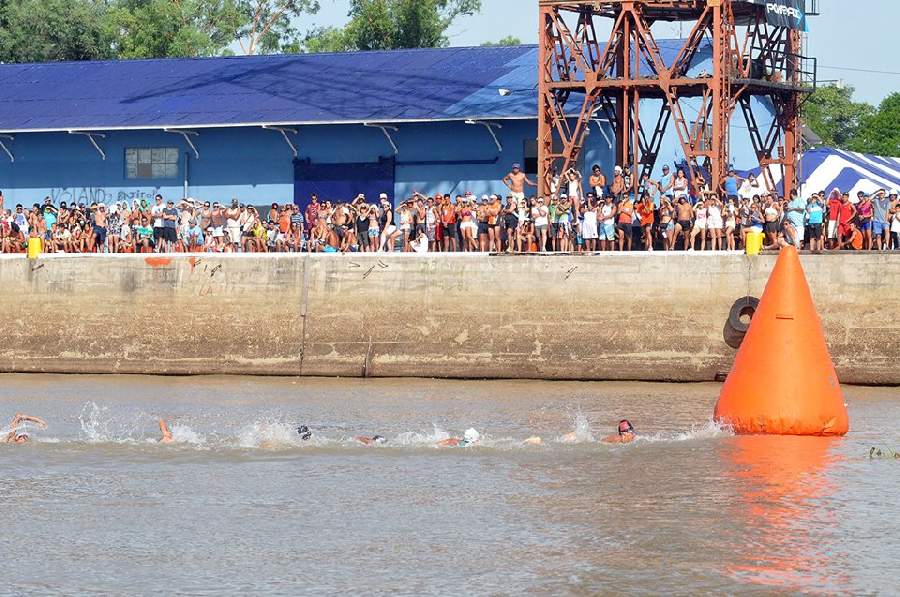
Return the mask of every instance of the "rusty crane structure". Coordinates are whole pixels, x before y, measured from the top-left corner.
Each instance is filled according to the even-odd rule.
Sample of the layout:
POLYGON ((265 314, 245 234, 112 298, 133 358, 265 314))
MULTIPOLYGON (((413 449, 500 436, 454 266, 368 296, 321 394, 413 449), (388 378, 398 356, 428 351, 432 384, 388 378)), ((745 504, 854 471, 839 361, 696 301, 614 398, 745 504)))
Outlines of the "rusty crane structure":
POLYGON ((776 188, 772 170, 780 168, 786 196, 797 186, 800 142, 800 108, 805 97, 815 86, 815 60, 803 56, 803 29, 806 14, 815 14, 815 0, 595 0, 588 1, 540 0, 539 115, 538 143, 540 192, 548 193, 555 175, 577 165, 591 121, 608 121, 615 134, 615 163, 633 166, 635 189, 642 174, 653 172, 667 128, 673 125, 681 151, 692 174, 702 167, 709 173, 711 188, 718 189, 730 164, 730 125, 737 112, 742 115, 767 185, 776 188), (680 23, 687 34, 666 63, 651 28, 657 22, 680 23), (613 24, 608 39, 601 39, 597 33, 602 19, 613 24), (697 115, 685 115, 685 101, 690 101, 697 115), (697 73, 701 55, 712 64, 697 73), (790 26, 789 16, 802 17, 800 26, 790 26))

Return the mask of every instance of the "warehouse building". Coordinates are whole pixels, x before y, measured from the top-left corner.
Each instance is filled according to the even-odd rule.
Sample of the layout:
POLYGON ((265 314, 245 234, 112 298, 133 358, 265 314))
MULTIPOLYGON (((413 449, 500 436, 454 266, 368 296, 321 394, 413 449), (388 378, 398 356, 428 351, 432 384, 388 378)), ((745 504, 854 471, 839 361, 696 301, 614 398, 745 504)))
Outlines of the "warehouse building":
MULTIPOLYGON (((0 186, 8 203, 30 204, 49 196, 55 201, 102 202, 148 198, 159 192, 168 197, 189 196, 207 200, 238 200, 256 204, 296 201, 302 204, 314 191, 324 199, 351 198, 361 191, 371 197, 385 191, 399 198, 413 192, 484 193, 505 191, 500 181, 514 162, 534 177, 537 169, 537 46, 400 50, 383 52, 0 65, 4 101, 0 105, 0 186)), ((613 170, 612 133, 609 123, 598 120, 586 145, 583 160, 613 170)))

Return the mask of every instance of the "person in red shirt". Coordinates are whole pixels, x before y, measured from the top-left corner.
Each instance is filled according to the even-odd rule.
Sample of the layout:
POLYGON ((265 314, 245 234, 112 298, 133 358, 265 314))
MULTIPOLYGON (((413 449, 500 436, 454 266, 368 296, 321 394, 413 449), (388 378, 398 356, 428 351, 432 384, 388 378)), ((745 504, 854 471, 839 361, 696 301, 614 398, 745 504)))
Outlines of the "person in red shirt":
POLYGON ((318 221, 319 208, 320 208, 317 195, 313 194, 311 197, 311 202, 306 209, 306 224, 307 234, 318 221))
POLYGON ((841 194, 839 189, 835 188, 830 193, 827 203, 827 210, 828 218, 826 232, 826 236, 829 249, 835 249, 839 243, 838 231, 838 227, 842 205, 841 194))
POLYGON ((645 251, 653 251, 652 229, 654 222, 654 211, 655 207, 653 202, 648 193, 644 191, 641 202, 637 205, 636 210, 640 218, 645 251))
POLYGON ((857 213, 856 207, 850 202, 849 194, 845 192, 842 196, 842 201, 839 216, 838 231, 840 242, 845 240, 852 234, 851 223, 855 222, 855 218, 857 213))

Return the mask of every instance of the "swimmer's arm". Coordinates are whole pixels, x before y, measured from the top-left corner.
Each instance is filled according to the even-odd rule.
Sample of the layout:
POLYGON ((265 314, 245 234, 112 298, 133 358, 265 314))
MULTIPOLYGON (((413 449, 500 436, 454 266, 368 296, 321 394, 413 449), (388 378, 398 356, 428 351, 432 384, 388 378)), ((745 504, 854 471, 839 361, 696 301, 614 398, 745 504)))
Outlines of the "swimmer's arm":
POLYGON ((172 436, 171 432, 168 427, 166 421, 161 418, 158 421, 159 428, 162 436, 160 441, 167 441, 171 440, 172 436))
POLYGON ((39 417, 20 414, 17 414, 11 423, 11 427, 17 427, 19 423, 24 422, 31 422, 37 424, 43 428, 47 428, 47 423, 43 419, 39 417))

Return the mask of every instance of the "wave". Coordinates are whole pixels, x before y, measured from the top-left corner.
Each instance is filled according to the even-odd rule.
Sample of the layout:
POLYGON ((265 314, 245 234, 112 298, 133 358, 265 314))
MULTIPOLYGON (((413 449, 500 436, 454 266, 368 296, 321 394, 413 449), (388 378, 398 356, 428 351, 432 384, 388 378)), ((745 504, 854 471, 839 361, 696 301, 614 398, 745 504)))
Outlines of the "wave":
POLYGON ((709 439, 713 439, 725 436, 733 436, 734 434, 732 427, 728 425, 723 425, 711 419, 704 423, 697 425, 692 425, 690 430, 686 431, 670 432, 664 432, 648 435, 638 435, 634 442, 646 442, 650 443, 663 442, 680 442, 709 439))

